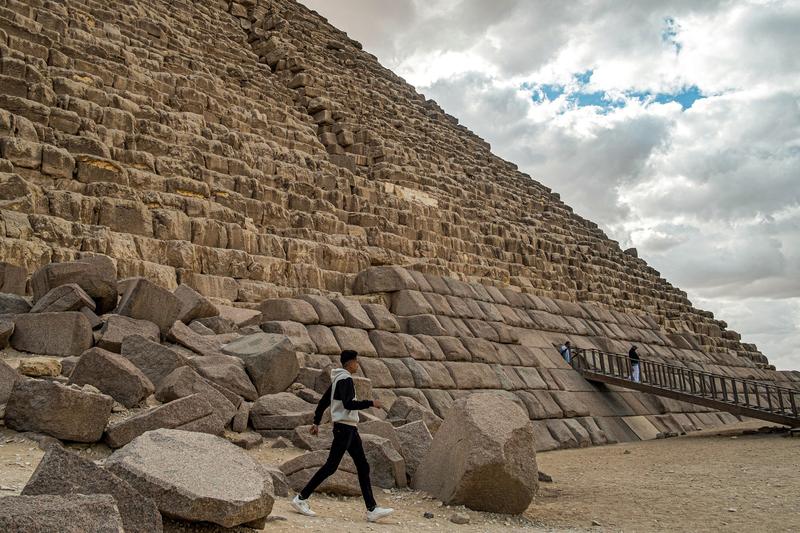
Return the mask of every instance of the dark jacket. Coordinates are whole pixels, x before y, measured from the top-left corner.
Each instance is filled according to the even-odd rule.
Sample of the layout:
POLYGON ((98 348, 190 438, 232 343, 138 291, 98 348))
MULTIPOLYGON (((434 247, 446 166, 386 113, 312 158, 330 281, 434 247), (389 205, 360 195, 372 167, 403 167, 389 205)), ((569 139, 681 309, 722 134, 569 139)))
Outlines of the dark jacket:
POLYGON ((635 347, 631 348, 628 355, 631 362, 632 363, 637 363, 637 365, 640 361, 640 358, 635 347))
MULTIPOLYGON (((339 380, 334 395, 335 399, 341 401, 346 409, 351 410, 363 410, 373 407, 373 402, 370 400, 355 400, 355 390, 353 380, 349 378, 339 380)), ((314 425, 319 425, 326 409, 328 409, 331 403, 331 387, 329 386, 321 398, 315 411, 314 420, 314 425)))

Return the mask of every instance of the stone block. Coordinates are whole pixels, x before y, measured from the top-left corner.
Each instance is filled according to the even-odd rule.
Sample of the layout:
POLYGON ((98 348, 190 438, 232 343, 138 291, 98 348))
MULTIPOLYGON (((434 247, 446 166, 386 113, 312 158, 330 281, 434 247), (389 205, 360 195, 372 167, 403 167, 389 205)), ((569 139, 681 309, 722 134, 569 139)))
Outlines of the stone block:
POLYGON ((172 293, 181 301, 181 308, 177 319, 187 324, 195 320, 205 318, 215 317, 219 315, 218 309, 206 298, 192 288, 187 285, 179 285, 172 293))
POLYGON ((65 284, 52 289, 34 304, 30 311, 31 313, 80 311, 84 307, 88 308, 93 311, 96 307, 95 303, 91 297, 76 284, 65 284))
POLYGON ((306 326, 298 322, 286 321, 270 321, 261 324, 261 329, 267 333, 283 335, 287 336, 294 346, 297 351, 308 353, 318 353, 317 347, 311 338, 307 330, 306 326))
POLYGON ((83 353, 70 376, 69 382, 80 386, 85 385, 92 385, 102 392, 112 397, 117 401, 129 408, 137 405, 155 391, 154 387, 151 381, 130 361, 120 355, 98 348, 93 348, 83 353))
POLYGON ((0 531, 34 533, 67 532, 65 531, 124 533, 123 521, 115 499, 110 494, 94 495, 72 494, 67 496, 53 495, 23 496, 7 496, 0 499, 0 531))
POLYGON ((346 326, 350 328, 367 329, 374 329, 375 326, 362 306, 357 300, 340 297, 332 300, 344 318, 346 326))
POLYGON ((159 328, 162 335, 166 335, 178 319, 182 306, 181 300, 167 290, 156 285, 152 282, 143 278, 136 278, 128 283, 119 303, 116 313, 120 315, 142 320, 147 320, 156 324, 159 328))
POLYGON ((341 313, 335 304, 328 298, 324 296, 314 295, 302 295, 298 298, 312 305, 318 316, 320 324, 327 326, 345 325, 345 320, 341 313))
POLYGON ((427 335, 437 337, 449 335, 449 332, 444 329, 435 315, 418 315, 408 317, 403 320, 405 324, 404 328, 406 332, 412 335, 427 335))
POLYGON ((257 430, 292 430, 298 426, 312 424, 315 406, 290 393, 283 393, 261 396, 253 405, 250 412, 250 423, 257 430))
POLYGON ((212 383, 216 384, 249 401, 254 401, 259 395, 245 370, 243 362, 240 358, 220 354, 212 356, 198 356, 190 359, 190 365, 203 377, 212 383))
POLYGON ((183 356, 151 339, 140 335, 127 335, 122 342, 120 351, 121 355, 132 363, 157 387, 165 377, 178 368, 189 364, 188 360, 183 356))
POLYGON ((27 278, 28 276, 26 270, 22 267, 5 262, 0 262, 0 293, 15 294, 23 297, 26 293, 27 278))
POLYGON ((101 348, 112 352, 119 353, 123 343, 126 338, 132 336, 138 336, 153 342, 158 342, 160 339, 160 331, 157 325, 147 320, 141 320, 119 315, 113 314, 105 317, 102 328, 100 329, 97 341, 97 346, 101 348))
POLYGON ((156 399, 165 403, 196 394, 201 394, 211 406, 219 420, 218 424, 225 427, 237 413, 237 407, 221 392, 208 381, 191 368, 187 366, 182 366, 173 371, 161 381, 155 392, 156 399))
POLYGON ((381 330, 391 332, 400 332, 400 326, 397 320, 385 306, 381 304, 363 304, 364 309, 377 330, 381 330))
POLYGON ((74 283, 80 286, 96 303, 96 313, 103 314, 111 311, 116 307, 118 295, 117 290, 116 269, 111 259, 105 256, 90 256, 77 261, 66 263, 51 263, 41 268, 34 273, 31 279, 34 301, 37 301, 55 287, 70 283, 74 283))
POLYGON ((0 315, 13 314, 21 314, 28 313, 32 307, 28 300, 22 296, 15 294, 0 293, 0 315))
POLYGON ((287 336, 263 333, 243 337, 224 346, 223 353, 240 358, 244 362, 246 370, 257 390, 259 396, 283 392, 295 381, 299 372, 299 365, 293 344, 287 336))
POLYGON ((366 330, 340 326, 336 326, 331 328, 339 345, 342 350, 353 350, 359 353, 359 355, 366 357, 377 357, 377 351, 371 342, 368 334, 366 330))
POLYGON ((392 294, 391 303, 391 311, 396 315, 401 316, 430 315, 434 313, 434 308, 430 305, 421 292, 410 290, 403 290, 396 293, 392 294))
POLYGON ((0 405, 6 404, 10 396, 15 383, 23 377, 13 368, 0 359, 0 405))
POLYGON ((376 267, 371 267, 359 273, 356 277, 353 287, 353 294, 368 294, 400 291, 406 289, 417 290, 418 286, 411 274, 405 268, 394 266, 380 266, 376 267))
POLYGON ((329 355, 340 355, 341 349, 333 333, 329 327, 321 325, 311 325, 306 328, 309 336, 316 347, 318 353, 329 355))
POLYGON ((63 356, 79 355, 91 347, 93 343, 93 338, 91 326, 87 318, 79 312, 68 312, 64 313, 32 313, 14 316, 14 331, 10 339, 11 346, 16 350, 44 355, 63 356))
POLYGON ((300 299, 280 298, 266 299, 259 305, 259 309, 262 313, 263 321, 288 321, 297 322, 303 324, 315 324, 319 323, 319 317, 314 307, 309 302, 300 299))
POLYGON ((398 427, 397 426, 396 431, 400 441, 400 450, 405 461, 406 472, 413 484, 414 475, 430 449, 433 439, 430 432, 425 424, 421 419, 398 427))

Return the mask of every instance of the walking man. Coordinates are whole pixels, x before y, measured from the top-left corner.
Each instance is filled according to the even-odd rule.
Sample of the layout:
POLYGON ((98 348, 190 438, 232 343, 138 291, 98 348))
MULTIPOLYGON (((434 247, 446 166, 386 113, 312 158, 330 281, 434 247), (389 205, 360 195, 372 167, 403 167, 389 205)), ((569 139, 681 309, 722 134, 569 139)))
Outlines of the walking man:
POLYGON ((640 359, 637 350, 637 346, 632 346, 629 351, 629 358, 631 366, 631 375, 630 379, 636 383, 640 383, 640 359))
POLYGON ((571 357, 572 359, 571 350, 571 345, 570 341, 566 341, 559 349, 560 353, 564 359, 568 364, 571 364, 571 357))
POLYGON ((330 406, 333 425, 333 441, 327 461, 315 474, 304 488, 291 502, 294 509, 305 516, 317 516, 309 507, 307 500, 316 489, 330 476, 336 472, 345 452, 349 453, 356 467, 362 495, 367 508, 367 520, 372 523, 392 513, 394 509, 378 507, 374 498, 370 478, 370 468, 366 458, 357 426, 359 419, 358 411, 373 407, 382 408, 381 402, 377 400, 357 400, 352 376, 359 368, 357 351, 345 350, 340 354, 340 361, 343 368, 338 368, 331 371, 332 384, 321 398, 316 409, 311 433, 316 435, 324 412, 330 406))

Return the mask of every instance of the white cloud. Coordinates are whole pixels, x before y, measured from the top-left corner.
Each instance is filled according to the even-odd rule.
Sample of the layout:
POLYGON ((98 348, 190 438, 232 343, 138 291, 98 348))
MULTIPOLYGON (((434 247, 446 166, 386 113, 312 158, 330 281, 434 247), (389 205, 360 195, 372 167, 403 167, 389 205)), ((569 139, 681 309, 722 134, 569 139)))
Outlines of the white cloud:
POLYGON ((800 368, 800 353, 791 350, 800 343, 800 53, 800 3, 792 1, 637 1, 623 8, 611 0, 581 2, 452 0, 432 2, 421 0, 303 0, 361 41, 380 59, 492 144, 493 150, 556 191, 580 214, 595 221, 625 246, 637 246, 643 258, 695 298, 697 306, 710 309, 762 349, 781 368, 800 368), (655 95, 693 87, 704 96, 688 109, 655 95), (551 99, 534 98, 537 86, 558 85, 551 99), (590 71, 589 81, 578 82, 575 75, 590 71), (602 95, 617 100, 613 107, 600 99, 602 95))

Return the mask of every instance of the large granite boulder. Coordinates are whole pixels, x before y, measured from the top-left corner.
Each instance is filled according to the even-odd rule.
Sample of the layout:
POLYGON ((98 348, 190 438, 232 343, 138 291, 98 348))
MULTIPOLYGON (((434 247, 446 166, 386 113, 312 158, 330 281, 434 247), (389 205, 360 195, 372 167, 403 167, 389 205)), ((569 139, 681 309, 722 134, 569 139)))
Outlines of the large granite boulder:
POLYGON ((201 376, 190 367, 184 366, 176 369, 162 380, 155 392, 156 399, 165 403, 196 394, 201 394, 211 406, 223 427, 227 425, 237 413, 238 404, 233 402, 231 397, 211 382, 201 376))
POLYGON ((125 289, 115 313, 141 320, 148 320, 158 326, 162 335, 166 334, 177 320, 182 308, 182 302, 174 294, 144 278, 137 278, 132 280, 128 280, 125 285, 125 289))
POLYGON ((101 314, 108 313, 116 307, 118 298, 116 272, 113 262, 110 258, 102 256, 91 256, 78 261, 63 263, 53 263, 46 265, 34 273, 31 279, 34 301, 38 301, 55 287, 71 283, 79 285, 96 303, 96 313, 101 314))
POLYGON ((98 334, 97 342, 97 346, 109 351, 120 353, 122 344, 126 338, 134 335, 146 338, 157 343, 160 339, 160 331, 158 326, 149 320, 141 320, 120 315, 112 314, 106 316, 103 325, 98 334))
POLYGON ((148 431, 165 428, 221 435, 225 429, 221 417, 217 416, 207 398, 201 394, 193 394, 150 409, 112 425, 106 430, 105 441, 111 448, 119 448, 148 431))
POLYGON ((121 478, 74 453, 66 450, 58 445, 51 445, 22 491, 23 495, 31 496, 38 495, 56 495, 69 496, 73 494, 107 494, 113 496, 122 519, 123 525, 126 533, 158 533, 162 531, 161 516, 154 502, 150 499, 143 496, 121 478))
POLYGON ((220 385, 249 401, 255 401, 259 395, 244 368, 244 364, 240 359, 230 356, 220 354, 216 356, 198 356, 190 359, 190 365, 202 376, 212 382, 220 385))
POLYGON ((79 312, 66 312, 64 313, 30 313, 14 316, 15 328, 10 340, 11 346, 16 350, 44 355, 63 356, 79 355, 92 346, 93 342, 92 327, 85 315, 79 312))
POLYGON ((420 464, 429 451, 433 438, 425 423, 421 419, 395 428, 400 441, 400 452, 405 460, 406 472, 409 478, 413 481, 416 472, 420 464))
POLYGON ((109 494, 97 495, 72 494, 67 496, 53 495, 25 496, 9 496, 0 498, 0 531, 12 533, 126 533, 122 519, 114 498, 109 494))
POLYGON ((194 320, 215 317, 219 316, 219 311, 209 300, 189 286, 182 284, 177 287, 173 293, 181 301, 181 306, 178 319, 187 325, 194 320))
POLYGON ((0 359, 0 405, 6 404, 10 396, 16 382, 23 377, 13 368, 0 359))
POLYGON ((164 516, 182 520, 213 523, 228 528, 262 519, 270 514, 274 502, 271 478, 263 473, 257 463, 241 449, 221 438, 207 434, 168 429, 160 429, 145 433, 111 455, 106 462, 106 468, 125 480, 143 495, 152 499, 164 516))
POLYGON ((102 392, 109 395, 126 407, 133 407, 137 405, 154 392, 155 388, 152 383, 132 362, 121 355, 98 348, 92 348, 82 354, 71 374, 69 380, 70 384, 84 385, 88 384, 94 386, 102 392))
POLYGON ((130 361, 157 387, 166 376, 179 367, 189 365, 188 359, 171 349, 141 335, 131 335, 124 338, 122 342, 120 351, 121 355, 130 361))
POLYGON ((30 311, 32 313, 80 311, 84 306, 94 312, 96 305, 92 298, 77 284, 71 283, 53 288, 34 304, 30 311))
POLYGON ((284 392, 260 397, 253 405, 250 412, 251 425, 257 430, 278 430, 287 431, 287 437, 295 427, 312 423, 314 414, 315 406, 290 393, 284 392))
POLYGON ((84 391, 73 386, 67 386, 52 381, 32 379, 20 379, 15 384, 8 401, 5 414, 5 425, 18 431, 32 431, 45 433, 61 440, 92 443, 100 439, 109 419, 114 402, 113 398, 107 395, 84 391))
POLYGON ((294 382, 298 375, 300 369, 294 345, 288 337, 283 335, 264 333, 256 333, 236 340, 223 347, 223 353, 240 358, 244 362, 247 373, 257 390, 259 396, 283 392, 294 382))
POLYGON ((449 505, 463 505, 475 510, 512 514, 522 513, 530 505, 538 485, 538 473, 533 429, 527 413, 514 402, 501 395, 493 393, 477 393, 455 402, 435 436, 428 453, 415 471, 414 487, 427 492, 449 505))
POLYGON ((28 313, 32 307, 28 300, 22 296, 15 294, 0 293, 0 315, 11 314, 21 314, 28 313))
POLYGON ((266 299, 260 304, 259 309, 262 313, 263 321, 291 321, 298 322, 302 324, 314 324, 319 323, 319 317, 313 305, 306 301, 298 299, 282 298, 266 299))
POLYGON ((368 294, 386 292, 394 292, 406 289, 414 290, 418 289, 418 285, 407 269, 396 266, 377 266, 368 268, 362 271, 358 274, 354 283, 353 290, 353 294, 368 294))
POLYGON ((430 409, 421 404, 412 398, 405 396, 400 396, 392 405, 387 415, 389 419, 407 422, 422 420, 432 433, 436 433, 439 430, 442 420, 430 409))

